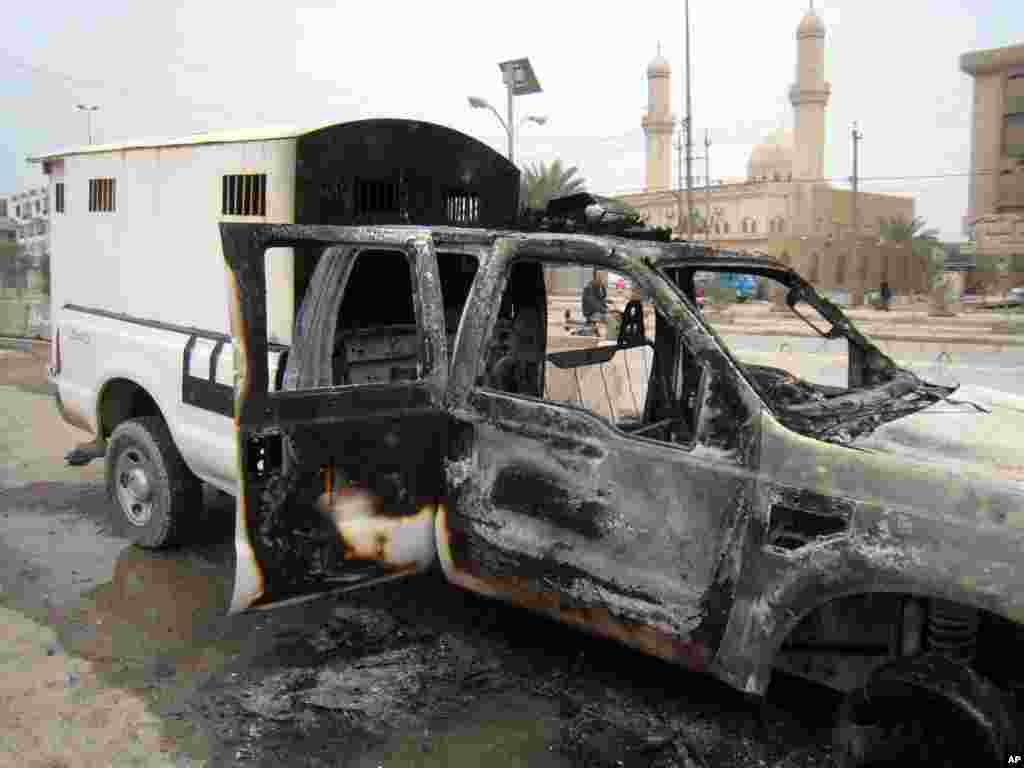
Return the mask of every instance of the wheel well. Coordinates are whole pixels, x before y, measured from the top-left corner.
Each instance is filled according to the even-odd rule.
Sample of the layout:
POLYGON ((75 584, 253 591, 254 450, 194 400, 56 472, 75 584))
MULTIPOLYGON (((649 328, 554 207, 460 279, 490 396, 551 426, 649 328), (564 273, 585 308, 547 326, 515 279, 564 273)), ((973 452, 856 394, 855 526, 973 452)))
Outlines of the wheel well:
POLYGON ((156 402, 148 392, 133 381, 126 379, 113 379, 106 384, 101 394, 98 409, 98 430, 101 437, 108 438, 117 426, 125 420, 153 415, 163 417, 156 402))
POLYGON ((1004 689, 1024 690, 1024 661, 1018 661, 1018 650, 1024 642, 1024 627, 996 613, 968 605, 916 594, 897 593, 860 593, 836 598, 820 605, 805 615, 785 639, 779 650, 777 667, 804 676, 812 677, 832 687, 846 689, 875 665, 869 659, 879 662, 890 658, 915 655, 928 651, 961 660, 1004 689))

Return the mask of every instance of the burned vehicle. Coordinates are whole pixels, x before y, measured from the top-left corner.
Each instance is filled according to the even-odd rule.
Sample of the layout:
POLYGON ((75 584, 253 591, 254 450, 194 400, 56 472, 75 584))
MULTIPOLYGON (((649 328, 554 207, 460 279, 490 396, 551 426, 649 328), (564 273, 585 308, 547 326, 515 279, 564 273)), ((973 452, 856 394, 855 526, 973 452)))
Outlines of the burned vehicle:
POLYGON ((793 270, 771 259, 730 256, 690 244, 586 233, 548 221, 546 231, 413 225, 347 226, 220 224, 229 280, 237 376, 234 411, 240 463, 233 610, 242 611, 393 580, 436 566, 455 585, 544 614, 719 679, 748 694, 763 695, 775 668, 810 678, 847 693, 837 734, 849 765, 867 764, 881 753, 949 758, 952 742, 981 762, 1003 761, 1016 744, 1016 699, 1024 673, 1017 655, 1024 604, 1024 470, 998 451, 963 453, 955 440, 926 451, 934 421, 945 420, 944 432, 983 444, 986 420, 1022 419, 1014 403, 979 401, 899 367, 793 270), (846 349, 845 381, 817 384, 772 366, 741 361, 695 306, 694 274, 714 270, 748 273, 777 284, 794 314, 846 349), (626 276, 637 289, 615 339, 569 340, 559 334, 558 290, 575 269, 589 275, 595 268, 626 276), (314 263, 293 343, 275 370, 267 366, 266 252, 283 247, 314 263))

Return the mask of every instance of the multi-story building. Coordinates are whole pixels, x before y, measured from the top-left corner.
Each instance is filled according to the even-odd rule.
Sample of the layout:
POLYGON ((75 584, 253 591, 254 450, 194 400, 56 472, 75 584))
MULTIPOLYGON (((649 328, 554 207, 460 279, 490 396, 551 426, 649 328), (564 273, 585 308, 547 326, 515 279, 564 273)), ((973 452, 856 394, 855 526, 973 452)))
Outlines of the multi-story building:
POLYGON ((17 240, 36 267, 39 265, 44 254, 49 252, 49 200, 47 187, 38 187, 8 197, 8 214, 18 225, 17 240))
MULTIPOLYGON (((7 210, 7 227, 1 227, 0 238, 9 237, 9 232, 13 224, 15 241, 19 247, 28 267, 25 273, 14 276, 15 284, 3 287, 23 289, 38 289, 43 283, 42 271, 45 257, 50 253, 50 221, 50 201, 47 187, 38 187, 8 196, 2 201, 7 210)), ((0 222, 6 221, 0 216, 0 222)))
POLYGON ((974 79, 971 142, 971 170, 968 211, 966 218, 968 232, 974 241, 980 280, 985 277, 991 288, 1002 290, 1012 285, 1024 284, 1024 43, 1013 46, 965 53, 960 58, 960 70, 974 79))

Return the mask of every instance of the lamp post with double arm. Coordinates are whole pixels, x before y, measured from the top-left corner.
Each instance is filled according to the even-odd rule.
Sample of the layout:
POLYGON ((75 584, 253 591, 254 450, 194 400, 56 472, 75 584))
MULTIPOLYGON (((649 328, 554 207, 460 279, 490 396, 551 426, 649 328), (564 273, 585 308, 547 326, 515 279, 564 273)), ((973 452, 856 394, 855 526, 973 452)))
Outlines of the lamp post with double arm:
POLYGON ((532 122, 542 125, 548 121, 544 116, 528 115, 517 125, 515 118, 514 101, 517 96, 541 92, 541 88, 528 58, 521 58, 500 63, 499 65, 507 91, 507 119, 503 119, 496 109, 484 99, 471 95, 468 100, 471 107, 489 109, 498 119, 505 131, 508 139, 508 160, 515 164, 515 142, 517 130, 524 122, 532 122))
POLYGON ((100 109, 98 105, 93 105, 77 104, 76 107, 79 111, 84 111, 87 116, 88 143, 93 144, 91 123, 92 113, 100 109))

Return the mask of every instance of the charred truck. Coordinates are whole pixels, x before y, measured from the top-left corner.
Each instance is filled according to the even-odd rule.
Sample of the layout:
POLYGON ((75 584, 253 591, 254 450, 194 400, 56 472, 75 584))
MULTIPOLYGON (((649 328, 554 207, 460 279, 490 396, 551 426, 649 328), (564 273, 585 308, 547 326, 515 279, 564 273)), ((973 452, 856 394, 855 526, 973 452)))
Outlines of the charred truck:
POLYGON ((1021 401, 931 382, 896 364, 799 275, 780 262, 665 240, 612 201, 581 194, 530 216, 518 212, 518 170, 489 147, 446 128, 415 121, 371 120, 302 131, 187 138, 181 142, 92 147, 38 157, 61 193, 54 229, 54 380, 64 418, 94 435, 70 459, 105 456, 109 489, 120 525, 141 547, 167 547, 193 535, 204 481, 236 496, 234 612, 341 592, 438 568, 455 585, 548 615, 761 696, 777 668, 846 692, 836 736, 848 766, 902 753, 941 762, 960 749, 977 764, 1002 764, 1017 746, 1024 588, 1024 467, 1012 449, 989 437, 995 424, 1024 423, 1021 401), (694 283, 707 273, 748 276, 782 294, 793 313, 844 354, 829 381, 743 360, 695 306, 694 283), (626 276, 634 290, 614 339, 566 337, 556 297, 597 269, 626 276))

